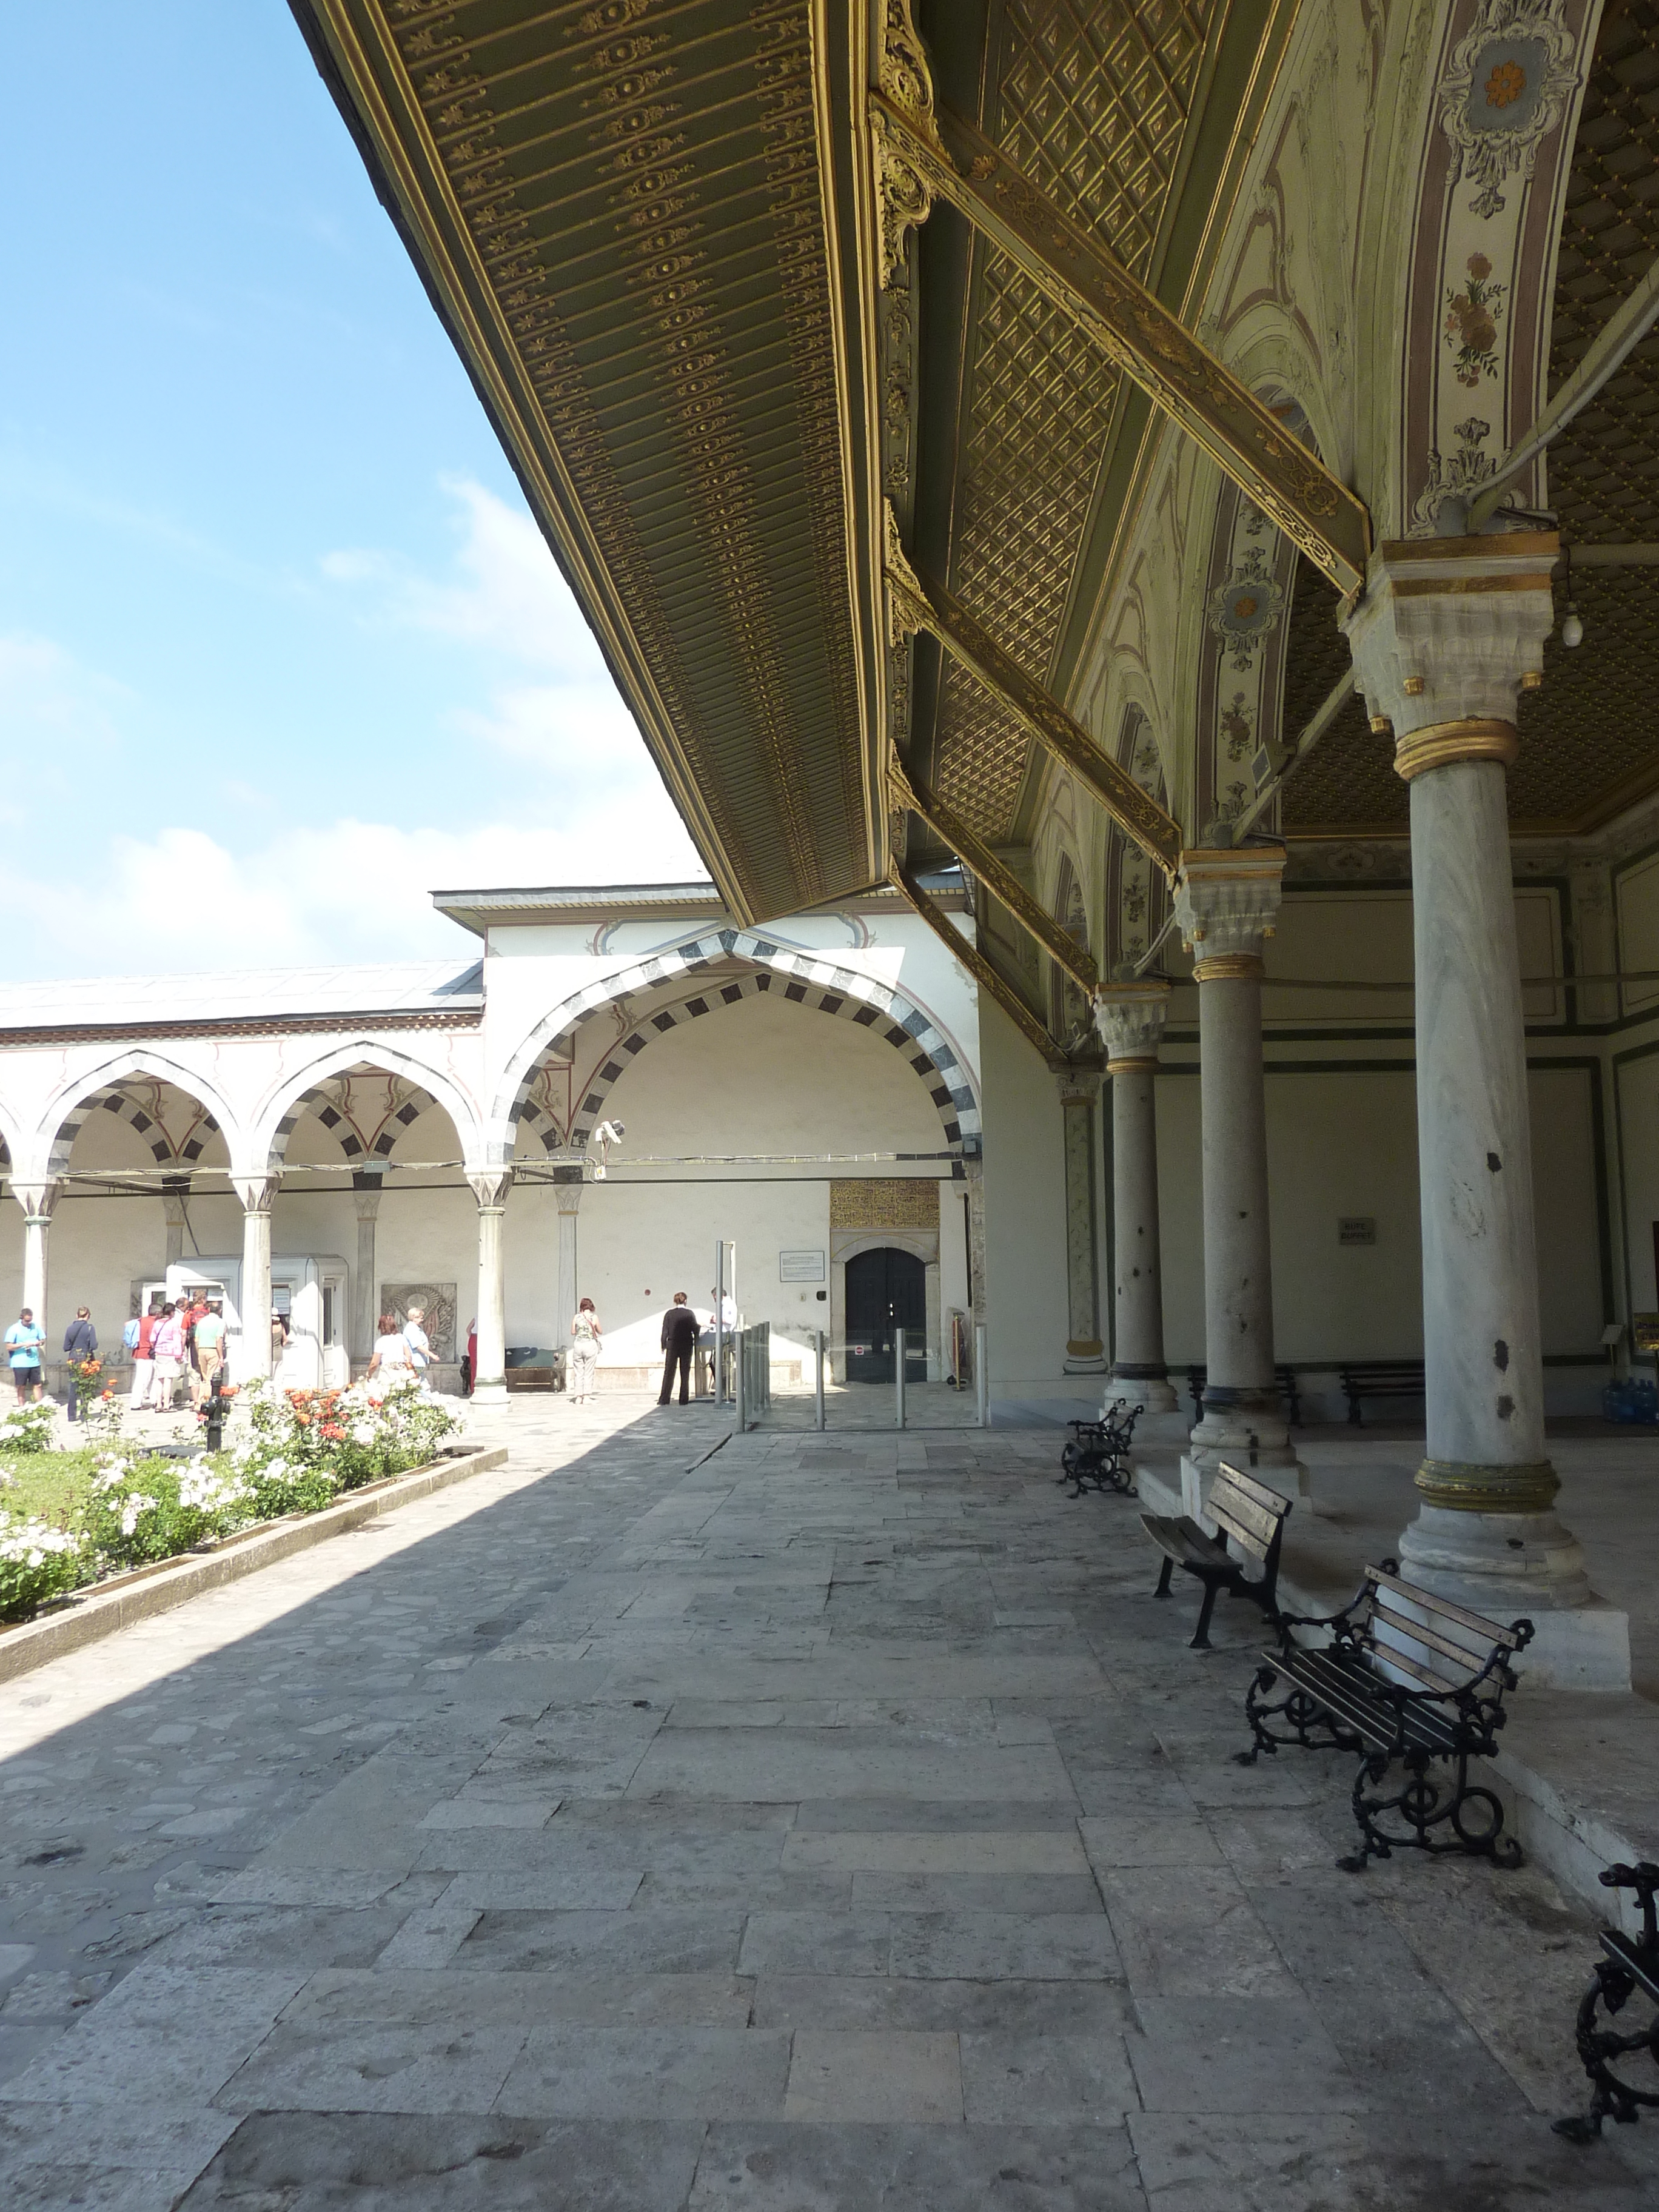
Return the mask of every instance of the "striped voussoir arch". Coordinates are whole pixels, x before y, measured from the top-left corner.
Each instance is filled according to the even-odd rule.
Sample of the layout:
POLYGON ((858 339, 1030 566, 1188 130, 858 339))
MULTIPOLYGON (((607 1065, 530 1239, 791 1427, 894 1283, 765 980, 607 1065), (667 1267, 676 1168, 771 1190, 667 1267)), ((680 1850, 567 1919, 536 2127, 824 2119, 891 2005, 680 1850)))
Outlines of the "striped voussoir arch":
POLYGON ((399 1136, 428 1109, 441 1103, 429 1091, 401 1079, 392 1079, 371 1067, 327 1077, 296 1098, 273 1131, 269 1157, 270 1168, 279 1170, 284 1164, 288 1143, 297 1123, 310 1111, 338 1140, 343 1155, 349 1160, 388 1159, 399 1136), (383 1108, 373 1115, 361 1112, 362 1099, 352 1085, 364 1077, 386 1086, 383 1108))
POLYGON ((142 1138, 160 1165, 189 1168, 198 1161, 210 1137, 218 1132, 220 1124, 210 1112, 184 1094, 195 1112, 184 1135, 175 1144, 151 1101, 149 1108, 121 1089, 95 1091, 78 1103, 59 1126, 49 1154, 49 1172, 55 1176, 67 1171, 76 1139, 94 1112, 105 1111, 126 1122, 142 1138))
POLYGON ((546 1150, 584 1146, 603 1114, 611 1087, 653 1037, 747 998, 771 994, 867 1029, 904 1054, 930 1091, 947 1146, 976 1153, 981 1137, 980 1106, 967 1070, 927 1012, 879 980, 844 968, 828 957, 783 947, 758 932, 727 928, 652 957, 585 988, 561 1010, 562 1026, 543 1051, 570 1048, 574 1030, 586 1017, 627 995, 674 994, 670 1000, 642 1012, 632 1028, 617 1040, 578 1103, 568 1137, 561 1136, 543 1107, 531 1097, 536 1066, 527 1071, 514 1103, 513 1117, 519 1128, 534 1127, 546 1150), (711 979, 702 991, 684 989, 699 971, 732 957, 756 963, 750 974, 711 979))

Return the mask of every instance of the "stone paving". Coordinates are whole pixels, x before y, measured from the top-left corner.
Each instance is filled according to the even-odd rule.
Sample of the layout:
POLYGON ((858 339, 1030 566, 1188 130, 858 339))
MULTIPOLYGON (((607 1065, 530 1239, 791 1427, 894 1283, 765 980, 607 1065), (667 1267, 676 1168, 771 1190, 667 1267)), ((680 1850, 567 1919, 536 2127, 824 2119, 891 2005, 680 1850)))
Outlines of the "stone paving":
POLYGON ((513 1462, 31 1675, 0 1692, 0 2170, 7 2212, 71 2206, 258 2212, 1501 2212, 1523 2206, 1634 2212, 1659 2198, 1659 2124, 1573 2150, 1547 2124, 1584 2100, 1570 2051, 1572 2009, 1593 1954, 1589 1922, 1540 1875, 1403 1857, 1353 1878, 1332 1865, 1350 1837, 1346 1761, 1317 1756, 1236 1766, 1252 1617, 1231 1607, 1212 1655, 1188 1651, 1194 1601, 1160 1603, 1129 1501, 1061 1498, 1054 1431, 722 1438, 715 1415, 601 1401, 510 1411, 513 1462))

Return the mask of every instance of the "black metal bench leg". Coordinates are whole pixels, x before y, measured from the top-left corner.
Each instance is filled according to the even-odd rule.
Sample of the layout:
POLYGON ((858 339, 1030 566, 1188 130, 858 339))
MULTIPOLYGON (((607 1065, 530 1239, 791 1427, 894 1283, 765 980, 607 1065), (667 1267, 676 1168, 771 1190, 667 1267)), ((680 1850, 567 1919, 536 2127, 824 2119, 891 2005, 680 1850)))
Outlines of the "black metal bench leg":
POLYGON ((1205 1578, 1205 1592, 1195 1632, 1188 1648, 1198 1649, 1210 1649, 1209 1626, 1219 1587, 1218 1581, 1207 1575, 1205 1578))
POLYGON ((1155 1592, 1157 1597, 1163 1598, 1170 1595, 1173 1562, 1166 1554, 1163 1563, 1160 1576, 1155 1592))

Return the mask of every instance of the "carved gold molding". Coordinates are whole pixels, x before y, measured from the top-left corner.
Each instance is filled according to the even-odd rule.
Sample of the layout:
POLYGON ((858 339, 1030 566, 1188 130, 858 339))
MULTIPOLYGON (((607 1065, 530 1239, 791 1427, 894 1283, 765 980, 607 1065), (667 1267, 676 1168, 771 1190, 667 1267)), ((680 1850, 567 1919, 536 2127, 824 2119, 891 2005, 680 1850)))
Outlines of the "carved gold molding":
POLYGON ((1268 409, 1188 332, 1177 319, 1087 233, 1057 208, 973 125, 947 108, 899 102, 879 83, 870 93, 869 109, 884 178, 898 162, 920 183, 905 234, 937 197, 947 198, 1096 343, 1346 594, 1363 584, 1370 547, 1370 518, 1363 503, 1280 425, 1268 409))
POLYGON ((890 508, 886 539, 886 575, 890 628, 895 641, 924 628, 1063 766, 1078 778, 1133 842, 1146 851, 1173 884, 1181 863, 1182 839, 1179 827, 1116 762, 1101 751, 1081 725, 1016 664, 940 583, 920 577, 903 553, 890 508))
POLYGON ((1054 919, 959 816, 925 785, 909 776, 896 757, 890 767, 890 790, 893 805, 916 813, 1082 989, 1091 994, 1098 986, 1098 972, 1092 958, 1054 919))
POLYGON ((1233 952, 1218 954, 1195 961, 1192 970, 1194 981, 1199 983, 1232 980, 1260 980, 1265 971, 1261 957, 1256 954, 1233 952))
POLYGON ((1041 1056, 1050 1064, 1060 1065, 1064 1056, 1052 1035, 979 950, 953 923, 901 863, 894 861, 890 878, 918 914, 974 979, 978 988, 988 994, 1041 1056))
POLYGON ((1540 1513, 1549 1510, 1560 1485, 1549 1461, 1504 1466, 1425 1459, 1414 1477, 1415 1486, 1431 1505, 1451 1510, 1504 1514, 1540 1513))
POLYGON ((1466 761, 1496 760, 1505 767, 1512 765, 1518 754, 1518 736, 1514 724, 1501 720, 1479 717, 1427 726, 1397 741, 1394 761, 1395 771, 1407 783, 1431 769, 1466 761))

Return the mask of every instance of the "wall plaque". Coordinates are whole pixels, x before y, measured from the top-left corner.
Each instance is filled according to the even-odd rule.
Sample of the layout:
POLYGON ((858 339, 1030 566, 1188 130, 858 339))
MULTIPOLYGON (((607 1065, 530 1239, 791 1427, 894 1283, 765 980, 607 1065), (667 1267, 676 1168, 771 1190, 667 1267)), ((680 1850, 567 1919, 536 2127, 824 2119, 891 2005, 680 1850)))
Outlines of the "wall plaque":
POLYGON ((1340 1217, 1338 1222, 1339 1246, 1375 1246, 1377 1242, 1377 1223, 1374 1217, 1340 1217))
POLYGON ((938 1182, 929 1176, 832 1180, 830 1217, 831 1228, 866 1231, 891 1228, 909 1228, 938 1231, 939 1219, 938 1182))
POLYGON ((826 1278, 826 1256, 823 1250, 780 1250, 779 1258, 779 1273, 781 1283, 822 1282, 826 1278))

